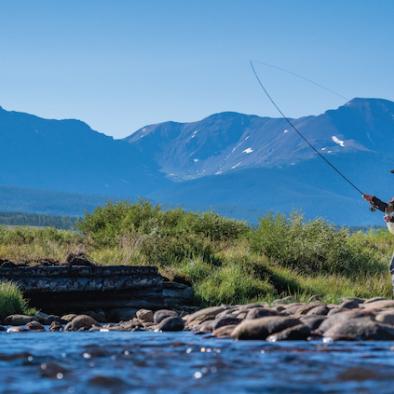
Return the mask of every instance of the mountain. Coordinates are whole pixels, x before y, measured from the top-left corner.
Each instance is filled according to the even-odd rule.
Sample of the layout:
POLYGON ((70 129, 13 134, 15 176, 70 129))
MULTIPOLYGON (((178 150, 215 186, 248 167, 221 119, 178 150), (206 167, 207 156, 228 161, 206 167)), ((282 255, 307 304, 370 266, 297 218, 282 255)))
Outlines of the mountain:
POLYGON ((0 155, 1 159, 0 174, 0 185, 14 186, 24 188, 43 189, 84 194, 97 194, 111 196, 120 196, 137 198, 146 194, 154 188, 166 183, 155 163, 146 158, 132 145, 119 141, 93 130, 86 124, 78 120, 50 120, 24 113, 7 111, 0 107, 0 155))
MULTIPOLYGON (((109 200, 147 198, 166 207, 179 207, 198 210, 212 209, 226 215, 255 222, 268 211, 289 213, 295 210, 303 212, 307 218, 323 217, 335 223, 355 226, 381 223, 381 215, 369 213, 367 205, 350 185, 316 155, 283 119, 227 112, 212 115, 200 121, 190 123, 166 122, 144 127, 123 140, 116 140, 93 130, 83 122, 76 120, 47 120, 32 115, 0 109, 0 210, 22 211, 69 215, 79 215, 109 200)), ((394 168, 394 102, 388 100, 355 98, 342 106, 319 115, 301 117, 292 121, 320 152, 336 166, 363 191, 388 199, 393 188, 394 176, 387 171, 394 168)))
MULTIPOLYGON (((250 168, 274 168, 292 166, 315 157, 315 154, 284 120, 229 112, 225 112, 210 116, 198 122, 186 123, 168 122, 144 127, 125 139, 158 164, 164 173, 171 178, 178 180, 193 179, 213 175, 220 175, 250 168)), ((294 124, 312 143, 323 154, 330 157, 358 152, 374 152, 392 157, 391 148, 394 137, 394 102, 380 99, 364 99, 356 98, 335 110, 330 110, 318 116, 308 116, 291 120, 294 124)))
MULTIPOLYGON (((209 208, 227 215, 254 221, 268 211, 289 213, 295 210, 303 212, 308 218, 323 217, 339 224, 364 225, 381 223, 381 215, 372 215, 358 193, 322 161, 288 125, 284 119, 275 119, 231 112, 226 112, 210 116, 198 122, 182 123, 169 122, 148 126, 131 135, 126 140, 157 163, 166 175, 176 182, 152 194, 155 199, 169 205, 178 205, 200 210, 209 208)), ((291 120, 316 148, 366 193, 373 193, 388 199, 394 180, 393 176, 387 171, 394 166, 394 103, 388 100, 355 98, 337 109, 315 116, 308 116, 291 120)))

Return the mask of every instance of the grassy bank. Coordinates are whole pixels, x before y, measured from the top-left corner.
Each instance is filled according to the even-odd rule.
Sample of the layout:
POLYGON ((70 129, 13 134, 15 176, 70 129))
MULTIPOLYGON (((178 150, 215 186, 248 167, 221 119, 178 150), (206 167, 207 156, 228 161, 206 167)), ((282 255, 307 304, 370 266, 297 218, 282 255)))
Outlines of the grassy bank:
POLYGON ((158 265, 163 275, 192 284, 199 301, 205 304, 252 302, 258 300, 268 300, 289 295, 304 300, 315 294, 327 301, 336 301, 345 296, 371 297, 376 296, 391 296, 390 276, 388 272, 388 261, 394 247, 394 237, 382 230, 352 233, 345 229, 337 229, 322 220, 304 222, 302 217, 295 215, 290 218, 269 215, 261 219, 257 227, 253 228, 241 222, 227 219, 212 213, 196 214, 179 210, 163 211, 157 206, 143 202, 133 205, 123 203, 99 208, 93 214, 85 216, 79 224, 79 232, 29 228, 0 228, 0 257, 15 260, 31 260, 43 258, 63 259, 68 252, 84 251, 98 262, 104 264, 158 265))

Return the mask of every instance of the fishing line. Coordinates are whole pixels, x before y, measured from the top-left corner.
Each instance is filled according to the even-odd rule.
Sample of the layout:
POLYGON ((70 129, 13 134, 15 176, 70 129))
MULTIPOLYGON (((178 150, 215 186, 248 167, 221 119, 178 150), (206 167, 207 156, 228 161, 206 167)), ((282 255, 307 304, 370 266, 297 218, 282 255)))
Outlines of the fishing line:
POLYGON ((362 195, 364 195, 360 188, 359 188, 346 176, 328 159, 317 150, 313 145, 301 132, 294 124, 284 113, 272 97, 262 82, 254 66, 253 61, 250 61, 250 65, 254 75, 261 88, 269 100, 279 113, 282 117, 290 126, 304 141, 324 162, 329 166, 341 177, 352 187, 359 193, 362 195))
POLYGON ((259 60, 255 60, 254 63, 257 63, 276 70, 283 72, 300 79, 304 81, 314 85, 319 88, 325 90, 330 93, 347 101, 351 100, 350 99, 339 92, 332 89, 313 80, 309 78, 303 76, 299 74, 279 66, 264 62, 259 60))

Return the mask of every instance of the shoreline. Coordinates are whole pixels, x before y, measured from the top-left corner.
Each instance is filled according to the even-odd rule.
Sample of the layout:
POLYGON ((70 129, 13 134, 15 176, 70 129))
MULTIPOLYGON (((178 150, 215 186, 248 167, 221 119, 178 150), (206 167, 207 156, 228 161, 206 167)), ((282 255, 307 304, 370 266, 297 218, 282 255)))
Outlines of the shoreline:
POLYGON ((113 323, 104 321, 104 316, 93 312, 80 315, 70 314, 62 316, 48 315, 39 311, 34 316, 21 315, 11 315, 2 320, 0 330, 6 333, 41 332, 45 331, 54 332, 85 331, 90 332, 105 331, 140 331, 173 332, 189 331, 195 334, 204 334, 214 338, 225 338, 239 340, 263 340, 271 342, 301 340, 320 340, 324 342, 364 340, 394 340, 394 300, 379 298, 368 299, 353 298, 344 300, 341 304, 326 304, 320 301, 314 301, 306 303, 288 303, 286 299, 275 300, 271 305, 261 303, 238 305, 222 305, 200 309, 193 313, 166 309, 155 310, 140 309, 129 320, 113 323))

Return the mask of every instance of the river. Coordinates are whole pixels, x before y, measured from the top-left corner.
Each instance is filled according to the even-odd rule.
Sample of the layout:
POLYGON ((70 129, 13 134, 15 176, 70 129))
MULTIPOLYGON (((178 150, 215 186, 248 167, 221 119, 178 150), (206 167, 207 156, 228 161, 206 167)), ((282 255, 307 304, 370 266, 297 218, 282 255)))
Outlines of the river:
POLYGON ((129 393, 274 393, 392 393, 394 389, 394 342, 348 342, 324 344, 320 342, 292 342, 270 343, 259 341, 244 341, 220 340, 192 334, 187 332, 170 334, 149 332, 103 332, 51 333, 40 333, 0 334, 0 393, 129 393))

